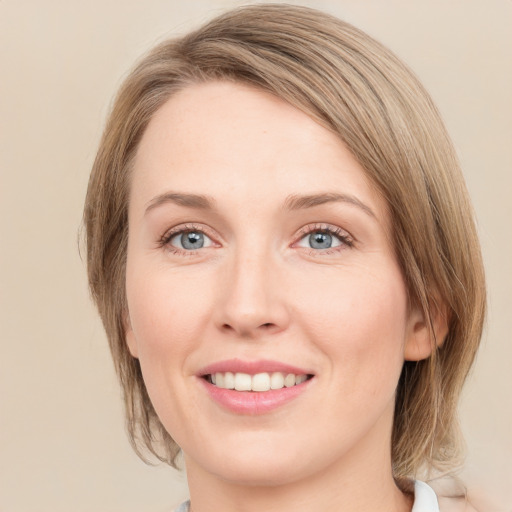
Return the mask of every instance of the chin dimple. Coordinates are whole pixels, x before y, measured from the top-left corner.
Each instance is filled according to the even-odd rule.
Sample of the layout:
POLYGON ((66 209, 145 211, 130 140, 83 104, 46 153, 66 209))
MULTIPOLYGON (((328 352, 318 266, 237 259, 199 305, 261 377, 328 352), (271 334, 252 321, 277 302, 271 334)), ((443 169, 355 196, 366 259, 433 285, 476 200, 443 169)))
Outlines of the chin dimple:
POLYGON ((269 373, 260 373, 253 375, 242 373, 221 372, 204 376, 210 383, 220 388, 239 391, 247 391, 262 392, 291 387, 301 384, 311 377, 306 374, 302 374, 298 375, 290 373, 275 372, 269 373))

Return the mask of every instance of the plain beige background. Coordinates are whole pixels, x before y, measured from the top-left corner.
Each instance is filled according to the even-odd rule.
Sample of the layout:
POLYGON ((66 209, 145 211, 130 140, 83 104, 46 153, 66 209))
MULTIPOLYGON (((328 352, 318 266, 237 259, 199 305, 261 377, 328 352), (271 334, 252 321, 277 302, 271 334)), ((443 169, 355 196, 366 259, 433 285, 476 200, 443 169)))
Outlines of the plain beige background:
MULTIPOLYGON (((88 174, 111 98, 136 57, 166 36, 183 32, 231 6, 243 4, 237 1, 107 0, 0 0, 0 236, 0 350, 0 512, 115 512, 154 512, 170 510, 186 493, 185 477, 167 468, 146 466, 133 455, 124 432, 120 395, 101 324, 89 300, 84 265, 78 256, 77 237, 88 174)), ((296 3, 325 9, 359 26, 389 46, 417 72, 438 104, 457 147, 477 213, 489 283, 489 319, 479 359, 465 392, 461 412, 470 454, 464 476, 471 489, 485 488, 500 505, 496 510, 512 511, 512 343, 509 326, 511 317, 512 263, 512 150, 512 2, 508 0, 327 0, 296 3)))

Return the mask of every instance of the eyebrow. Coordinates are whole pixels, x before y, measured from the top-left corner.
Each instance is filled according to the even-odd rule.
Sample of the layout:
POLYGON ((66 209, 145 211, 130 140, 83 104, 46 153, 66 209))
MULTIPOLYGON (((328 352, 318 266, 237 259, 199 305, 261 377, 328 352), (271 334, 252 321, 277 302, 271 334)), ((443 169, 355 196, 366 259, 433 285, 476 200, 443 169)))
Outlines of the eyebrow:
POLYGON ((330 193, 319 193, 321 194, 303 195, 292 195, 287 198, 285 202, 285 208, 289 210, 297 210, 310 208, 328 203, 347 203, 357 207, 373 218, 377 218, 372 209, 356 197, 350 194, 330 193))
POLYGON ((145 212, 146 214, 153 209, 163 204, 172 203, 185 207, 203 210, 214 210, 216 202, 211 196, 195 194, 186 193, 168 192, 163 194, 162 194, 155 197, 148 202, 145 212))
MULTIPOLYGON (((328 192, 308 195, 291 195, 287 197, 284 203, 284 209, 291 211, 306 209, 321 205, 328 203, 347 203, 357 207, 363 211, 368 215, 376 219, 376 216, 372 209, 353 195, 328 192)), ((155 197, 148 202, 145 212, 146 214, 153 209, 159 206, 167 203, 171 203, 190 208, 202 210, 214 210, 216 206, 216 201, 210 196, 200 194, 168 192, 155 197)))

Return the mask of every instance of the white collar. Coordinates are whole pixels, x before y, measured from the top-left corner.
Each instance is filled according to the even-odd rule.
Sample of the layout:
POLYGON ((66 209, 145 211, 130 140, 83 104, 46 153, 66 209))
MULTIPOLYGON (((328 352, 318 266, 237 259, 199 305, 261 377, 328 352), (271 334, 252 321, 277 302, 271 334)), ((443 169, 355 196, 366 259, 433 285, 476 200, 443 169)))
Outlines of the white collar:
POLYGON ((414 503, 411 512, 439 512, 439 507, 436 494, 430 486, 423 482, 416 480, 414 486, 414 503))

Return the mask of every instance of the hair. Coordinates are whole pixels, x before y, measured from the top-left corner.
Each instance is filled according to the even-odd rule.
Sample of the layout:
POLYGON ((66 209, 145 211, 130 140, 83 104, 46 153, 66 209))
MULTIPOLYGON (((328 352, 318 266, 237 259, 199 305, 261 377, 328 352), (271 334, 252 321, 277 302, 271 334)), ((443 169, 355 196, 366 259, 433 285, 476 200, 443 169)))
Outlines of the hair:
POLYGON ((405 361, 398 384, 392 438, 392 460, 395 479, 415 477, 423 469, 447 472, 461 461, 456 407, 461 389, 475 356, 481 336, 485 312, 485 285, 481 255, 471 206, 456 154, 435 105, 414 74, 389 50, 357 28, 330 15, 309 8, 280 4, 260 4, 233 9, 185 36, 164 41, 142 59, 124 81, 109 116, 91 174, 84 210, 85 235, 89 284, 105 328, 124 396, 128 431, 135 450, 144 458, 146 450, 175 467, 179 448, 158 419, 147 392, 138 360, 130 355, 125 340, 126 297, 125 276, 128 230, 128 207, 131 166, 143 133, 155 112, 176 92, 193 84, 222 80, 252 85, 286 101, 335 133, 359 161, 371 182, 386 201, 392 218, 394 248, 404 277, 411 304, 421 308, 434 340, 432 355, 418 362, 405 361), (444 341, 434 339, 433 320, 441 312, 449 319, 449 331, 444 341))

